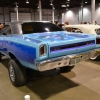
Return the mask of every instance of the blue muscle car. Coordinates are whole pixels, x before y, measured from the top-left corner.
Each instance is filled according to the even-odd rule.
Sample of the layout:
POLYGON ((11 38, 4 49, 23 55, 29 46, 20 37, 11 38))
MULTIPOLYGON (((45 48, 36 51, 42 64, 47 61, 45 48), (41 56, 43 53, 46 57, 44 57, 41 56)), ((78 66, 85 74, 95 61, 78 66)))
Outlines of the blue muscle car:
POLYGON ((84 60, 86 60, 92 57, 95 53, 95 48, 96 46, 95 41, 96 39, 94 35, 80 34, 69 34, 65 31, 59 27, 49 22, 12 22, 8 24, 4 26, 5 27, 0 30, 0 60, 2 55, 6 55, 9 59, 10 58, 8 70, 11 81, 14 86, 19 86, 23 85, 26 81, 26 68, 28 68, 39 71, 44 71, 53 69, 57 68, 61 68, 61 69, 65 68, 69 69, 73 68, 74 65, 84 60))

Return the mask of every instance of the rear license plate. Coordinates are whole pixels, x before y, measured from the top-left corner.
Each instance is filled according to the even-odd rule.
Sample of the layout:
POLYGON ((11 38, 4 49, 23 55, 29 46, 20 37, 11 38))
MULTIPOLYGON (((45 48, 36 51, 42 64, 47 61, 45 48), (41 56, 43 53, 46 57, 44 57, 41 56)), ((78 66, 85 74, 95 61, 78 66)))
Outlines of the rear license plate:
POLYGON ((89 59, 89 54, 82 54, 84 55, 80 55, 71 59, 70 62, 71 65, 74 65, 82 61, 89 59))
POLYGON ((78 58, 73 58, 70 60, 70 64, 73 65, 82 61, 82 58, 80 57, 76 57, 78 58))

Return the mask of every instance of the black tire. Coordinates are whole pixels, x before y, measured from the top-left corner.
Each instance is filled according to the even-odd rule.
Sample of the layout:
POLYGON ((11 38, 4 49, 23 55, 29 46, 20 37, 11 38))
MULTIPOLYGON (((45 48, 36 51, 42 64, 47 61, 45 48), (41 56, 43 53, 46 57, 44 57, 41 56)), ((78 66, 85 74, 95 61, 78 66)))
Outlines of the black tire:
POLYGON ((10 79, 13 85, 17 87, 20 86, 24 85, 26 82, 26 75, 25 68, 16 60, 12 60, 12 58, 9 62, 8 69, 10 79))
POLYGON ((2 56, 0 52, 0 61, 1 63, 2 56))
POLYGON ((100 61, 100 54, 99 56, 92 58, 90 58, 90 60, 95 61, 100 61))
POLYGON ((61 72, 69 72, 74 68, 74 64, 73 66, 68 66, 62 67, 60 68, 61 72))

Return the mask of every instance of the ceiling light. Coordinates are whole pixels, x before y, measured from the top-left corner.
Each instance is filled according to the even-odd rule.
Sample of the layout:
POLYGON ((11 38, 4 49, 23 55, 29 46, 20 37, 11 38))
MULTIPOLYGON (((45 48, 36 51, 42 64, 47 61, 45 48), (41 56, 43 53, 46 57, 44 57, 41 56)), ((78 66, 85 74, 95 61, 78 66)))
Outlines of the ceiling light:
POLYGON ((55 9, 55 7, 52 8, 55 9))
POLYGON ((67 7, 69 7, 69 4, 67 4, 67 7))
POLYGON ((39 9, 39 5, 37 8, 39 9))
POLYGON ((50 5, 52 6, 53 5, 51 1, 50 5))
POLYGON ((84 2, 87 3, 89 2, 84 2))
POLYGON ((69 1, 71 0, 66 0, 69 1))
POLYGON ((65 9, 68 10, 68 8, 65 9))
POLYGON ((61 5, 61 7, 66 7, 66 5, 61 5))
POLYGON ((30 3, 28 2, 30 1, 26 0, 26 3, 30 3))

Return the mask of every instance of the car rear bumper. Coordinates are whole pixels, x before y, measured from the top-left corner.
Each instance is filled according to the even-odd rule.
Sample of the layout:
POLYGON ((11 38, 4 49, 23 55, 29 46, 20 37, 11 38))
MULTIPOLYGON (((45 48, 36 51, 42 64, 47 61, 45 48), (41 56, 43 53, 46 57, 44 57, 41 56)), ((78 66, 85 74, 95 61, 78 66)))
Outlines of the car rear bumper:
POLYGON ((63 56, 59 57, 46 60, 38 62, 36 62, 36 65, 39 71, 43 71, 52 69, 57 68, 63 67, 66 66, 72 66, 80 62, 91 58, 94 57, 98 50, 92 50, 94 51, 90 51, 85 53, 75 54, 63 56))

